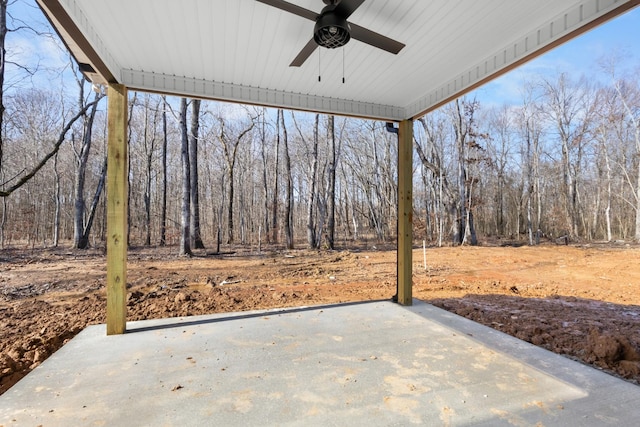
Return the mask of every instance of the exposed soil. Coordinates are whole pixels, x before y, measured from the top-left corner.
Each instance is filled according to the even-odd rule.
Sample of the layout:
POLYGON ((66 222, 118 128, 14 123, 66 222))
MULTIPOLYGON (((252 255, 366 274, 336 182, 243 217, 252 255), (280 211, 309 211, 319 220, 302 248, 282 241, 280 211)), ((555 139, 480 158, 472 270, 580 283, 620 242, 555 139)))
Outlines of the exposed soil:
MULTIPOLYGON (((421 248, 414 251, 414 296, 430 303, 553 351, 594 366, 638 384, 640 379, 640 248, 621 245, 562 246, 544 245, 536 247, 467 247, 427 249, 427 269, 422 265, 423 255, 421 248)), ((128 279, 128 319, 133 320, 282 307, 392 298, 395 292, 396 252, 390 247, 336 251, 297 251, 241 252, 213 255, 203 252, 192 258, 174 256, 175 248, 131 249, 129 256, 128 279)), ((8 250, 0 252, 0 395, 86 326, 105 322, 105 257, 102 251, 8 250)))

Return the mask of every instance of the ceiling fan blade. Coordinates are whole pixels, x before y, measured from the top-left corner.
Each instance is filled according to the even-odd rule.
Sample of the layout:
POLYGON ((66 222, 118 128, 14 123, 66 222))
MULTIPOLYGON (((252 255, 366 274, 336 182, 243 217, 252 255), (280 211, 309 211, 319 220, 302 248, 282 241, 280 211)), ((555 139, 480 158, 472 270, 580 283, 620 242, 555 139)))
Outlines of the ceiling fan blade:
POLYGON ((290 65, 290 67, 300 67, 309 57, 315 50, 318 46, 313 38, 303 47, 303 48, 290 65))
POLYGON ((335 8, 334 11, 339 15, 345 19, 348 19, 351 14, 365 1, 363 0, 341 0, 335 8))
POLYGON ((304 18, 314 21, 318 18, 319 14, 291 3, 281 0, 255 0, 257 1, 276 8, 283 10, 304 18))
POLYGON ((352 38, 397 55, 406 45, 394 40, 375 32, 349 22, 351 30, 350 34, 352 38))

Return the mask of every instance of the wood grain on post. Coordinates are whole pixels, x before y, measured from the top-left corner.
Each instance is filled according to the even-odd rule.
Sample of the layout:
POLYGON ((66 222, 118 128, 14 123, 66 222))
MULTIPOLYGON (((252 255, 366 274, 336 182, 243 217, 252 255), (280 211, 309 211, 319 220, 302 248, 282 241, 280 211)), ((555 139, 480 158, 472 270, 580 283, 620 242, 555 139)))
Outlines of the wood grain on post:
POLYGON ((108 90, 108 158, 107 181, 107 306, 106 310, 107 318, 107 335, 122 334, 126 331, 126 288, 127 238, 128 172, 127 133, 127 87, 117 84, 110 84, 108 90))
POLYGON ((403 305, 412 305, 412 242, 413 238, 412 229, 413 202, 412 197, 413 162, 413 120, 406 120, 399 123, 398 138, 398 237, 397 260, 398 302, 403 305))

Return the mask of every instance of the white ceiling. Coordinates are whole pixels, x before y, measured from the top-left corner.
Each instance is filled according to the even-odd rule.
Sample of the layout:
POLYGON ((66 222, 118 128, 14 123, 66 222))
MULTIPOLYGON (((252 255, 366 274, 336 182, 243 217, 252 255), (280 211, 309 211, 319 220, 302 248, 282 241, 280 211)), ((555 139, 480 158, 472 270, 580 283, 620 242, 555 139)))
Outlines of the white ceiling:
MULTIPOLYGON (((407 45, 397 56, 352 39, 343 49, 317 49, 302 67, 288 67, 292 60, 312 36, 314 22, 252 0, 37 0, 79 62, 92 66, 86 74, 96 82, 112 81, 124 84, 131 89, 389 120, 400 120, 417 117, 556 45, 639 4, 637 0, 366 0, 348 20, 407 45)), ((321 0, 290 0, 294 4, 318 13, 324 5, 321 0)))

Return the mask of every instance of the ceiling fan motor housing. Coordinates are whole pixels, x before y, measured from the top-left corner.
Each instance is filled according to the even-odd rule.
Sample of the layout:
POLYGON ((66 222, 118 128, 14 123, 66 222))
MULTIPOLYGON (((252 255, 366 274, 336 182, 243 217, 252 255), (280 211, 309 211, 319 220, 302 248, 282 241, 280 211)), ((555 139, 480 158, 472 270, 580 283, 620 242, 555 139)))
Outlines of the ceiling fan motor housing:
POLYGON ((350 27, 346 19, 337 15, 333 10, 334 6, 327 6, 322 11, 316 22, 314 29, 314 41, 320 46, 332 49, 344 46, 350 39, 350 27))

